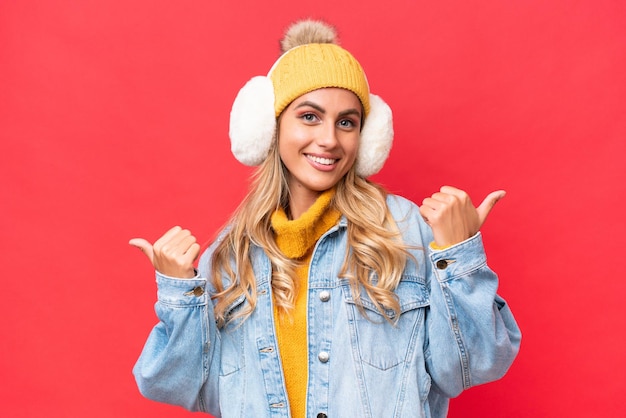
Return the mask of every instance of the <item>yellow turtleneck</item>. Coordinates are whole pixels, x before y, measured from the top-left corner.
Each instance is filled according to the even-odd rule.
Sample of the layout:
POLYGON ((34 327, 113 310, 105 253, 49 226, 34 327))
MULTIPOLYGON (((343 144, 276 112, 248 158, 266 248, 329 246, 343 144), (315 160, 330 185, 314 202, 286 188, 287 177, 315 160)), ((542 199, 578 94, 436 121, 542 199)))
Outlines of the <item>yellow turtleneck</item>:
POLYGON ((297 269, 295 278, 299 283, 293 313, 288 316, 280 314, 275 307, 274 312, 279 353, 280 353, 287 392, 291 409, 291 416, 295 418, 305 418, 308 377, 307 316, 308 270, 315 244, 322 235, 338 222, 341 213, 329 205, 336 191, 332 189, 322 193, 313 205, 296 220, 289 220, 284 210, 279 209, 272 216, 271 221, 275 236, 276 243, 285 256, 292 259, 297 259, 300 263, 297 269))

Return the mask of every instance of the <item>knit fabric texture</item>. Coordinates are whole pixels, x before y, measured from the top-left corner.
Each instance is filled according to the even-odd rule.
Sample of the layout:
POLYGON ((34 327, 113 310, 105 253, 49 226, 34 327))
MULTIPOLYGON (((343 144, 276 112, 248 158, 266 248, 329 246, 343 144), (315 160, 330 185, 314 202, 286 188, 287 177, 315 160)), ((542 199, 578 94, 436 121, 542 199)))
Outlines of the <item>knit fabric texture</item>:
POLYGON ((273 214, 271 220, 277 245, 286 257, 300 261, 294 280, 298 281, 298 291, 295 302, 295 308, 291 315, 280 314, 275 308, 274 312, 278 345, 292 417, 301 418, 306 418, 306 396, 308 380, 307 313, 308 279, 308 271, 314 247, 319 238, 339 221, 341 213, 329 205, 336 190, 332 189, 322 194, 308 211, 296 220, 289 220, 284 210, 280 209, 273 214))
POLYGON ((286 51, 277 61, 268 75, 274 86, 275 100, 274 104, 276 118, 294 100, 304 94, 321 88, 332 87, 344 88, 355 93, 362 103, 365 115, 369 114, 370 109, 369 96, 369 86, 364 72, 358 61, 346 50, 336 44, 324 43, 312 43, 298 46, 286 51))

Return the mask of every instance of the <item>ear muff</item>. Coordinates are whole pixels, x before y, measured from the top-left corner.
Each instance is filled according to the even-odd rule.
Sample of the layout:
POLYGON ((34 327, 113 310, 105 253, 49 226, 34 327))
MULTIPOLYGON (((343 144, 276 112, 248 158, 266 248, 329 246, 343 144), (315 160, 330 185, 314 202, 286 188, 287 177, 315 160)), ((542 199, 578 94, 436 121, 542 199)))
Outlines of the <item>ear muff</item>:
MULTIPOLYGON (((230 116, 230 125, 229 134, 231 142, 231 150, 238 161, 245 165, 252 166, 260 165, 268 155, 274 138, 277 125, 274 108, 274 94, 273 85, 269 77, 257 76, 248 81, 239 92, 233 104, 230 116)), ((393 140, 393 125, 392 112, 388 105, 378 96, 370 94, 370 111, 365 120, 361 133, 358 155, 356 161, 356 174, 362 177, 368 177, 380 171, 389 154, 393 140)))
POLYGON ((229 134, 231 142, 231 150, 237 160, 245 165, 252 166, 260 165, 268 155, 274 136, 276 128, 276 119, 274 111, 274 91, 272 82, 268 77, 258 76, 248 81, 240 91, 236 97, 231 110, 229 134))
POLYGON ((392 111, 388 105, 378 96, 370 94, 370 111, 366 118, 362 129, 358 153, 356 161, 356 174, 365 178, 377 173, 383 166, 390 152, 394 136, 392 111))

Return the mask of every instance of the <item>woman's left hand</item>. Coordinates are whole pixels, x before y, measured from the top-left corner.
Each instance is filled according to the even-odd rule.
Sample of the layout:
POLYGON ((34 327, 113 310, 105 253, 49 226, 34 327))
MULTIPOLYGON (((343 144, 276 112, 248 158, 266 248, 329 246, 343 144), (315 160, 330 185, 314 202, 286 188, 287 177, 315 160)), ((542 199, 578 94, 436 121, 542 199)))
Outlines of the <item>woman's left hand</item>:
POLYGON ((422 216, 433 231, 435 244, 439 247, 448 247, 463 241, 475 235, 480 229, 494 205, 506 195, 505 191, 501 190, 490 193, 478 207, 474 206, 468 194, 462 190, 449 186, 443 186, 440 191, 423 200, 420 212, 422 216))

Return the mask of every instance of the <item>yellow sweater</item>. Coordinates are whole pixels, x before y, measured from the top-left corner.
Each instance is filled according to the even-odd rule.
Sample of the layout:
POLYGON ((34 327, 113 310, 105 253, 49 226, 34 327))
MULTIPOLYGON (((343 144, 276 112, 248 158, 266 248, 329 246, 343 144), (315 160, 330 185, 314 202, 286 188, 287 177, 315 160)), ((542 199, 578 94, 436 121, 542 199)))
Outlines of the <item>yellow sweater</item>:
POLYGON ((301 263, 297 269, 295 278, 299 283, 299 290, 297 294, 293 313, 289 316, 279 314, 275 308, 274 312, 279 351, 281 358, 287 392, 291 409, 291 416, 295 418, 305 418, 306 399, 308 378, 307 316, 308 270, 315 244, 322 235, 338 222, 342 214, 334 208, 329 207, 335 191, 332 189, 323 193, 311 207, 299 218, 295 220, 290 220, 282 209, 275 212, 271 220, 277 245, 286 257, 299 260, 301 263))

